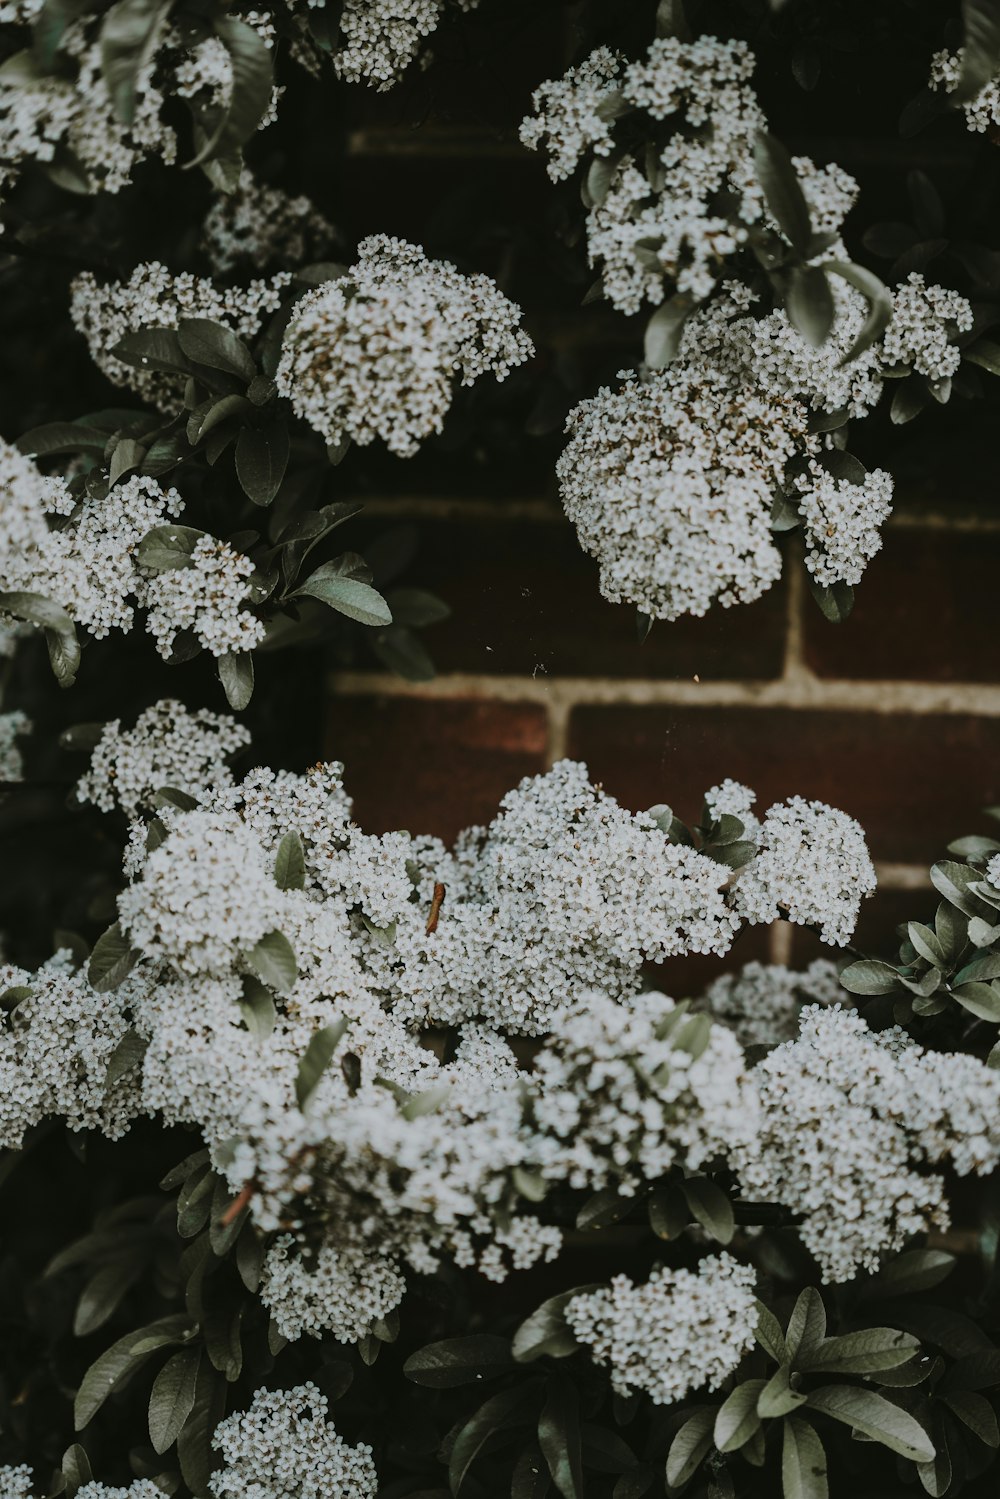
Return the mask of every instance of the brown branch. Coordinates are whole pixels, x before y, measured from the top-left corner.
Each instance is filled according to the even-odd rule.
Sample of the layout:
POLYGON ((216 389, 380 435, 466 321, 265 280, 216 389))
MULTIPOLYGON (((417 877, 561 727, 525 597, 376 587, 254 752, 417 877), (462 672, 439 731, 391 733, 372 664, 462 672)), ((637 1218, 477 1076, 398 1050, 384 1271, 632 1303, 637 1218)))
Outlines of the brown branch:
POLYGON ((220 1219, 221 1227, 228 1227, 250 1203, 255 1190, 255 1183, 251 1181, 244 1185, 239 1194, 230 1205, 220 1219))
POLYGON ((425 931, 426 936, 432 935, 437 929, 441 909, 446 893, 445 885, 439 882, 435 884, 430 912, 425 931))

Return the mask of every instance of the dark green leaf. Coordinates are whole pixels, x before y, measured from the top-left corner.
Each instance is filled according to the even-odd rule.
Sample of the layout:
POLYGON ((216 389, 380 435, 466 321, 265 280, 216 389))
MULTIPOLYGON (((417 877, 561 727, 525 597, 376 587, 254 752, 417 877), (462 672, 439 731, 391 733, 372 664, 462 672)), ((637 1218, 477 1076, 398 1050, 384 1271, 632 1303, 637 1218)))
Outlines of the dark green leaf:
POLYGON ((714 1443, 720 1452, 736 1451, 751 1438, 761 1425, 761 1420, 757 1413, 757 1402, 767 1383, 764 1379, 755 1379, 744 1380, 734 1388, 718 1411, 714 1426, 714 1443))
POLYGON ((117 117, 126 126, 131 125, 135 114, 137 84, 140 73, 149 63, 163 35, 171 6, 171 0, 116 0, 105 15, 100 35, 102 74, 117 117))
POLYGON ((876 1327, 828 1338, 808 1351, 800 1349, 796 1362, 798 1368, 806 1372, 822 1374, 871 1374, 883 1369, 890 1369, 909 1361, 919 1350, 919 1342, 910 1335, 888 1327, 876 1327))
POLYGON ((754 160, 757 176, 763 190, 769 212, 781 231, 800 254, 806 253, 811 235, 811 226, 808 206, 790 156, 784 145, 768 132, 759 131, 755 139, 754 160))
POLYGON ((824 1386, 810 1393, 808 1407, 845 1424, 903 1457, 919 1463, 930 1462, 934 1456, 934 1447, 924 1428, 909 1414, 882 1396, 868 1389, 843 1385, 824 1386))
POLYGON ((579 1398, 575 1385, 568 1379, 557 1375, 550 1383, 548 1395, 538 1422, 538 1441, 556 1487, 565 1499, 583 1499, 583 1473, 579 1398))
POLYGON ((644 339, 644 362, 652 369, 660 369, 670 364, 678 352, 681 344, 685 324, 695 305, 694 300, 686 294, 679 292, 658 307, 647 323, 644 339))
POLYGON ((140 954, 132 950, 117 921, 103 933, 94 946, 88 966, 88 978, 91 985, 98 993, 110 992, 118 988, 134 967, 140 954))
POLYGON ((211 319, 203 317, 182 318, 177 327, 177 339, 182 351, 192 362, 231 374, 248 383, 254 379, 257 372, 254 359, 243 340, 229 328, 211 319))
POLYGON ((251 700, 254 688, 254 673, 253 658, 251 652, 230 652, 217 658, 217 671, 230 707, 235 711, 243 711, 251 700))
POLYGON ((590 1293, 601 1288, 596 1283, 571 1289, 547 1300, 519 1326, 512 1342, 512 1354, 518 1362, 527 1362, 543 1356, 564 1357, 574 1352, 580 1345, 565 1320, 565 1309, 568 1303, 577 1296, 590 1293))
POLYGON ((191 527, 173 525, 161 525, 150 530, 139 542, 135 552, 136 561, 145 571, 158 572, 193 566, 191 556, 198 543, 208 534, 191 527))
POLYGON ((686 1179, 679 1184, 694 1218, 718 1243, 729 1244, 734 1234, 735 1223, 732 1203, 725 1193, 708 1177, 700 1176, 686 1179))
POLYGON ((242 488, 252 502, 260 506, 268 506, 277 494, 286 470, 289 454, 289 441, 287 429, 283 422, 277 421, 263 428, 242 427, 237 440, 235 459, 236 473, 242 488))
POLYGON ((457 1498, 472 1464, 490 1438, 500 1431, 523 1424, 528 1418, 528 1407, 536 1399, 537 1383, 531 1381, 500 1392, 485 1402, 460 1429, 453 1444, 449 1464, 449 1482, 452 1494, 457 1498))
POLYGON ((301 836, 297 830, 291 829, 283 837, 277 851, 274 875, 277 886, 282 890, 305 888, 305 852, 301 836))
POLYGON ((85 1428, 118 1384, 129 1371, 158 1349, 187 1341, 194 1331, 188 1316, 175 1314, 161 1319, 126 1335, 104 1351, 85 1373, 76 1395, 74 1407, 74 1419, 76 1431, 85 1428))
POLYGON ((295 590, 293 597, 305 596, 314 597, 346 616, 368 626, 384 626, 392 623, 391 611, 382 595, 367 583, 343 576, 335 563, 327 563, 318 568, 306 581, 295 590))
POLYGON ((963 48, 957 85, 948 100, 956 106, 970 102, 1000 70, 1000 15, 993 0, 962 0, 963 48))
POLYGON ((798 1366, 799 1357, 808 1358, 825 1337, 827 1322, 824 1302, 818 1290, 810 1285, 800 1292, 786 1328, 785 1338, 788 1354, 794 1367, 798 1366))
POLYGON ((288 939, 280 931, 272 931, 260 939, 246 956, 247 963, 260 980, 281 995, 293 987, 298 977, 297 963, 294 951, 288 939))
POLYGON ((784 297, 785 310, 791 323, 813 347, 819 347, 826 341, 833 325, 835 312, 832 294, 825 272, 819 266, 800 266, 791 271, 784 297))
POLYGON ((515 1367, 509 1340, 495 1335, 481 1334, 444 1340, 426 1346, 408 1358, 403 1367, 403 1374, 416 1384, 432 1388, 451 1388, 496 1377, 515 1367))
POLYGON ((712 1448, 715 1413, 714 1409, 708 1408, 695 1411, 677 1431, 670 1446, 666 1462, 666 1481, 673 1488, 679 1488, 689 1480, 712 1448))
POLYGON ((213 133, 188 166, 200 165, 236 152, 251 138, 271 102, 273 79, 271 52, 258 33, 245 22, 232 15, 223 15, 215 19, 214 30, 228 51, 232 67, 232 86, 229 104, 213 133))
POLYGON ((197 1379, 201 1361, 201 1351, 197 1348, 179 1350, 169 1358, 157 1375, 151 1390, 148 1412, 148 1424, 151 1443, 158 1454, 164 1453, 176 1440, 194 1405, 197 1379))
POLYGON ((305 1112, 318 1084, 347 1028, 347 1021, 341 1020, 325 1027, 313 1035, 299 1065, 295 1083, 296 1099, 300 1110, 305 1112))
POLYGON ((810 1423, 800 1416, 788 1415, 783 1422, 782 1470, 782 1485, 783 1499, 827 1499, 828 1490, 826 1457, 821 1440, 810 1423))
POLYGON ((840 975, 840 984, 850 993, 864 995, 890 994, 899 987, 898 972, 888 964, 875 960, 860 960, 849 965, 840 975))

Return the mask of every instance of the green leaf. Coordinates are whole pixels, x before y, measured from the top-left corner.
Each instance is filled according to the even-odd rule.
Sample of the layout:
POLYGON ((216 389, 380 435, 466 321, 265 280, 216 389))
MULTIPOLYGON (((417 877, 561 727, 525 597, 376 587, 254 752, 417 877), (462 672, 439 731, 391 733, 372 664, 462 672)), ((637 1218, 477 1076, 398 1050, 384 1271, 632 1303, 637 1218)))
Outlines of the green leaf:
POLYGON ((75 1429, 79 1431, 87 1426, 116 1387, 131 1370, 160 1348, 187 1341, 195 1329, 186 1314, 174 1314, 160 1319, 124 1336, 103 1352, 86 1371, 75 1397, 74 1410, 75 1429))
POLYGON ((960 985, 952 991, 953 996, 962 1007, 978 1018, 1000 1024, 1000 994, 990 984, 971 982, 960 985))
POLYGON ((668 1452, 666 1464, 666 1481, 671 1488, 679 1488, 690 1479, 712 1448, 715 1413, 712 1408, 697 1410, 681 1426, 674 1437, 668 1452))
POLYGON ((160 1370, 152 1386, 148 1410, 148 1426, 151 1443, 157 1453, 162 1454, 175 1442, 194 1405, 197 1381, 201 1360, 201 1349, 189 1348, 174 1353, 160 1370))
POLYGON ((106 13, 100 35, 102 74, 117 118, 126 126, 132 125, 135 113, 137 84, 140 73, 150 62, 163 36, 172 0, 117 0, 106 13))
POLYGON ((891 965, 877 960, 861 960, 849 965, 840 975, 841 986, 850 993, 862 995, 875 995, 893 993, 899 986, 899 974, 891 965))
POLYGON ((259 429, 243 426, 238 435, 235 456, 236 474, 242 488, 250 500, 258 506, 267 506, 273 501, 279 490, 287 467, 290 447, 287 429, 283 422, 278 421, 259 429))
POLYGON ((691 40, 691 33, 684 11, 683 0, 659 0, 655 20, 655 34, 657 38, 675 37, 684 42, 691 40))
POLYGON ((393 619, 396 624, 412 628, 422 628, 443 621, 452 614, 447 604, 431 592, 417 588, 397 588, 386 596, 386 602, 391 608, 393 619))
POLYGON ((229 106, 223 113, 215 130, 195 157, 187 164, 188 168, 222 158, 239 150, 253 135, 271 102, 273 79, 271 50, 251 26, 231 15, 224 15, 214 20, 214 30, 228 51, 232 67, 232 87, 229 106))
POLYGON ((669 1241, 679 1237, 690 1221, 686 1200, 676 1186, 665 1186, 655 1190, 649 1198, 647 1208, 651 1228, 658 1237, 669 1241))
POLYGON ((789 1366, 783 1363, 767 1383, 757 1399, 757 1414, 764 1420, 783 1416, 804 1404, 806 1396, 791 1386, 791 1371, 789 1366))
POLYGON ((370 639, 370 644, 374 652, 383 665, 407 681, 421 682, 433 680, 436 674, 433 660, 426 648, 412 630, 394 624, 378 630, 370 639))
POLYGON ((537 1394, 537 1382, 531 1381, 500 1392, 484 1402, 461 1428, 454 1440, 449 1461, 449 1482, 452 1494, 457 1498, 472 1464, 490 1438, 499 1431, 522 1424, 527 1418, 527 1407, 537 1394))
POLYGON ((825 263, 826 272, 837 274, 864 295, 869 304, 869 314, 863 327, 852 345, 839 361, 841 367, 849 364, 876 341, 891 321, 893 309, 892 296, 879 278, 866 269, 851 262, 831 261, 825 263))
POLYGON ((484 1379, 495 1378, 515 1367, 509 1339, 493 1335, 480 1334, 440 1341, 426 1346, 408 1358, 403 1367, 403 1374, 414 1383, 431 1388, 453 1388, 484 1379))
POLYGON ((647 323, 644 338, 644 362, 652 369, 660 369, 670 364, 679 351, 686 321, 696 305, 692 297, 684 293, 678 293, 658 307, 647 323))
POLYGON ((347 1021, 342 1019, 316 1032, 310 1040, 298 1068, 295 1085, 296 1099, 301 1112, 306 1112, 311 1099, 322 1076, 331 1061, 337 1046, 347 1029, 347 1021))
POLYGON ((135 559, 142 568, 151 572, 159 572, 192 566, 191 556, 195 548, 207 533, 187 526, 161 525, 150 530, 139 542, 135 552, 135 559))
POLYGON ((31 429, 18 439, 17 448, 27 456, 40 457, 65 453, 90 452, 103 456, 107 444, 108 434, 104 431, 81 422, 54 422, 31 429))
POLYGON ((881 1267, 872 1284, 879 1294, 888 1296, 905 1295, 930 1289, 942 1282, 951 1272, 957 1262, 955 1256, 947 1252, 938 1250, 912 1250, 903 1252, 881 1267))
POLYGON ((574 1384, 568 1378, 556 1377, 550 1383, 548 1396, 539 1418, 538 1429, 538 1441, 556 1487, 564 1499, 582 1499, 583 1485, 582 1441, 578 1393, 574 1384))
POLYGON ((105 1087, 110 1088, 121 1079, 135 1071, 142 1063, 149 1043, 133 1029, 129 1028, 115 1047, 109 1059, 105 1080, 105 1087))
POLYGON ((735 1222, 732 1203, 725 1193, 709 1177, 701 1176, 682 1180, 679 1185, 694 1218, 717 1242, 724 1245, 729 1244, 733 1237, 735 1222))
POLYGON ((825 1337, 827 1323, 825 1306, 818 1290, 810 1285, 800 1292, 787 1325, 785 1336, 788 1353, 794 1367, 798 1366, 799 1357, 807 1358, 825 1337))
POLYGON ((867 1375, 903 1364, 919 1352, 920 1344, 913 1336, 890 1327, 874 1327, 826 1339, 808 1352, 800 1350, 796 1366, 805 1372, 827 1374, 834 1373, 867 1375))
POLYGON ((198 1373, 194 1402, 189 1416, 177 1437, 177 1455, 182 1477, 197 1499, 208 1495, 208 1479, 219 1466, 218 1453, 213 1449, 211 1439, 225 1414, 226 1398, 226 1386, 224 1378, 215 1370, 207 1359, 202 1359, 198 1373))
POLYGON ((784 306, 790 322, 813 347, 818 347, 825 343, 833 325, 835 313, 833 298, 825 272, 820 266, 800 266, 792 269, 784 296, 784 306))
POLYGON ((903 1457, 918 1463, 930 1462, 935 1454, 935 1449, 925 1430, 913 1417, 882 1396, 868 1389, 843 1385, 824 1386, 810 1393, 807 1403, 809 1407, 845 1424, 903 1457))
POLYGON ((65 1481, 65 1491, 66 1499, 75 1499, 78 1490, 84 1485, 93 1481, 93 1473, 87 1453, 81 1444, 73 1443, 62 1456, 61 1473, 65 1481))
POLYGON ((301 836, 296 829, 291 829, 283 837, 279 845, 276 857, 274 875, 277 886, 280 890, 304 889, 306 876, 305 851, 301 836))
POLYGON ((778 1320, 768 1307, 758 1299, 756 1302, 757 1318, 755 1333, 757 1343, 775 1362, 784 1363, 786 1356, 785 1339, 778 1320))
POLYGON ((962 864, 945 860, 937 863, 931 867, 930 874, 931 881, 940 894, 951 904, 968 916, 981 916, 981 908, 974 895, 969 892, 969 886, 978 882, 979 876, 977 872, 962 864))
POLYGON ((270 990, 253 977, 248 976, 243 979, 243 992, 239 1002, 241 1012, 248 1031, 258 1040, 267 1039, 273 1032, 276 1021, 276 1008, 270 990))
POLYGON ((824 616, 832 623, 842 623, 849 615, 853 607, 854 599, 854 590, 850 584, 840 581, 828 586, 818 583, 811 574, 808 581, 811 593, 824 616))
POLYGON ((114 1315, 128 1291, 145 1269, 142 1259, 134 1259, 131 1263, 116 1262, 102 1266, 86 1283, 79 1297, 75 1311, 73 1325, 74 1336, 83 1337, 99 1329, 114 1315))
POLYGON ((15 618, 38 626, 43 629, 52 669, 59 685, 64 688, 72 686, 75 681, 81 655, 74 622, 65 610, 43 596, 32 593, 11 592, 0 594, 0 614, 9 614, 15 618))
POLYGON ((280 994, 285 993, 293 987, 298 977, 298 971, 295 953, 288 939, 280 931, 271 931, 259 940, 246 956, 247 963, 261 981, 280 994))
POLYGON ((720 1452, 736 1451, 751 1438, 761 1425, 761 1420, 757 1412, 758 1400, 768 1381, 756 1378, 743 1381, 734 1388, 718 1411, 714 1426, 714 1443, 720 1452))
POLYGON ((755 139, 754 160, 757 176, 763 190, 769 212, 781 231, 800 255, 806 253, 812 233, 808 206, 789 153, 783 144, 767 131, 759 131, 755 139))
POLYGON ((941 1397, 956 1417, 985 1444, 994 1449, 1000 1447, 1000 1432, 995 1411, 989 1401, 981 1395, 970 1391, 957 1391, 945 1394, 941 1397))
POLYGON ((257 369, 253 357, 243 340, 226 326, 206 317, 183 318, 178 324, 177 337, 181 350, 192 362, 225 372, 249 383, 256 377, 257 369))
POLYGON ((961 350, 963 358, 995 375, 1000 373, 1000 345, 986 338, 979 338, 974 344, 966 346, 961 350))
POLYGON ((518 1362, 528 1362, 545 1355, 557 1358, 568 1356, 581 1346, 565 1320, 565 1307, 577 1296, 589 1294, 601 1288, 598 1284, 590 1284, 569 1290, 547 1300, 519 1326, 513 1338, 511 1347, 513 1356, 518 1362))
POLYGON ((229 706, 236 712, 242 711, 248 706, 253 694, 255 678, 252 653, 248 652, 229 652, 217 658, 217 669, 229 706))
POLYGON ((368 583, 342 576, 335 563, 326 563, 319 568, 294 592, 293 597, 305 595, 317 599, 350 618, 368 626, 383 626, 393 623, 391 612, 383 596, 368 583))
POLYGON ((826 1457, 821 1440, 810 1423, 800 1416, 788 1415, 783 1423, 782 1468, 782 1487, 783 1499, 827 1499, 828 1490, 826 1457))
POLYGON ((911 943, 919 955, 936 967, 941 968, 946 966, 944 954, 934 931, 922 923, 911 920, 908 924, 908 935, 911 943))
POLYGON ((577 1213, 575 1224, 577 1230, 585 1231, 604 1227, 617 1222, 628 1212, 635 1199, 620 1194, 615 1188, 606 1188, 594 1193, 586 1200, 577 1213))
POLYGON ((165 328, 144 328, 128 332, 109 351, 114 357, 131 366, 145 370, 187 375, 198 373, 181 350, 176 330, 165 328))
POLYGON ((88 979, 93 989, 99 993, 106 993, 117 989, 134 967, 140 955, 131 948, 121 929, 120 924, 116 922, 103 933, 94 946, 88 966, 88 979))
POLYGON ((963 50, 957 86, 949 95, 949 102, 957 106, 970 102, 1000 70, 1000 15, 993 0, 962 0, 963 50))

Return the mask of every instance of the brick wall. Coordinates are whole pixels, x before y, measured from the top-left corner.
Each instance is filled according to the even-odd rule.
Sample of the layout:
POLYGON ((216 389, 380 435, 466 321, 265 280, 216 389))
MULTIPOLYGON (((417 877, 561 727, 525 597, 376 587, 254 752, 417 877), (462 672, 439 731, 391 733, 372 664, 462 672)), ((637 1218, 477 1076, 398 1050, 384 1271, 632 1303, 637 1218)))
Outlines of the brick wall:
MULTIPOLYGON (((859 944, 879 948, 900 920, 934 910, 926 869, 953 837, 981 826, 981 807, 1000 800, 1000 687, 995 685, 996 633, 993 586, 1000 549, 1000 522, 991 515, 992 461, 986 449, 988 418, 933 412, 902 431, 870 422, 873 456, 897 474, 896 512, 846 625, 831 626, 808 598, 799 559, 788 557, 783 581, 756 604, 656 627, 643 645, 637 643, 633 611, 603 602, 595 573, 559 508, 552 471, 559 435, 501 474, 458 461, 429 486, 419 462, 364 501, 375 522, 415 524, 420 545, 414 580, 445 597, 453 616, 426 636, 440 675, 419 686, 367 669, 331 673, 326 749, 344 759, 360 822, 376 831, 398 826, 451 838, 462 826, 491 818, 501 795, 521 778, 565 755, 586 759, 595 778, 632 809, 665 801, 693 820, 706 787, 729 775, 756 787, 763 805, 796 792, 841 806, 864 824, 879 871, 879 891, 862 916, 859 944)), ((456 194, 471 212, 519 213, 537 230, 553 192, 539 162, 519 150, 514 133, 532 83, 561 69, 556 35, 545 53, 519 58, 499 89, 481 88, 474 102, 446 93, 364 100, 364 114, 348 130, 347 196, 357 233, 379 228, 419 238, 456 194)), ((578 286, 559 305, 515 276, 511 292, 522 299, 544 372, 562 355, 573 357, 584 392, 635 355, 641 326, 580 305, 578 286)), ((914 146, 895 139, 872 141, 862 119, 854 140, 804 142, 816 157, 885 173, 887 217, 914 146)), ((807 962, 817 951, 812 938, 779 924, 739 940, 738 957, 807 962)), ((704 959, 684 965, 693 984, 714 966, 704 959)), ((930 167, 950 170, 948 151, 933 145, 930 167)))

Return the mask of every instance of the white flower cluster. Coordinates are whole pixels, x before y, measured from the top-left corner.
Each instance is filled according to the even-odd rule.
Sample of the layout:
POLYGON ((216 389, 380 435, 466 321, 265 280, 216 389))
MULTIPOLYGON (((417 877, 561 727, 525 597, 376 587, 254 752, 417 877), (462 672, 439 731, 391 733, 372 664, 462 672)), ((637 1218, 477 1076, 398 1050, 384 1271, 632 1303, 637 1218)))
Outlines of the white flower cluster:
POLYGON ((346 0, 339 14, 340 43, 332 55, 338 77, 353 83, 364 81, 381 92, 391 88, 421 51, 426 38, 436 31, 446 10, 451 4, 466 12, 474 8, 480 0, 346 0))
POLYGON ((17 741, 31 732, 32 725, 30 720, 23 711, 16 710, 6 713, 0 713, 0 782, 15 782, 22 781, 24 777, 24 767, 21 749, 17 741))
POLYGON ((244 287, 217 288, 211 280, 186 273, 174 274, 159 262, 140 263, 126 281, 99 282, 90 271, 79 274, 71 285, 70 315, 74 328, 86 338, 91 358, 113 384, 133 390, 142 399, 170 416, 183 410, 184 377, 135 367, 117 359, 111 351, 127 334, 150 328, 176 329, 182 319, 204 317, 222 323, 245 339, 253 339, 261 330, 268 316, 276 311, 291 280, 291 273, 282 270, 268 279, 256 278, 244 287))
POLYGON ((884 1254, 900 1248, 910 1236, 949 1223, 944 1179, 926 1168, 948 1162, 959 1174, 988 1173, 1000 1162, 1000 1076, 972 1056, 925 1052, 898 1029, 873 1033, 855 1011, 817 1006, 802 1011, 800 1037, 775 1049, 753 1070, 762 1111, 756 1140, 750 1150, 736 1149, 733 1156, 745 1196, 780 1202, 805 1219, 799 1232, 829 1281, 847 1281, 861 1269, 875 1270, 884 1254))
POLYGON ((818 927, 823 941, 833 946, 845 946, 855 929, 862 900, 874 892, 876 885, 875 873, 862 830, 848 814, 820 802, 795 797, 771 807, 763 817, 755 859, 740 872, 735 891, 735 909, 749 921, 764 923, 782 916, 796 924, 818 927))
MULTIPOLYGON (((13 179, 24 163, 34 161, 69 170, 70 163, 77 163, 72 179, 86 181, 91 189, 117 193, 130 182, 135 165, 154 153, 170 164, 177 158, 177 136, 160 116, 165 96, 155 78, 157 61, 151 57, 139 70, 135 80, 135 115, 127 128, 118 120, 102 72, 101 46, 96 27, 86 18, 70 20, 58 44, 68 70, 65 74, 43 73, 28 50, 18 55, 14 66, 8 64, 0 81, 0 158, 4 163, 0 183, 13 179)), ((30 21, 37 6, 20 6, 18 20, 30 21)))
POLYGON ((221 1454, 225 1465, 210 1476, 208 1486, 215 1499, 374 1499, 378 1481, 370 1447, 364 1444, 348 1445, 327 1419, 328 1401, 314 1384, 306 1383, 286 1391, 257 1390, 248 1409, 226 1417, 216 1429, 211 1443, 221 1454))
POLYGON ((881 363, 888 368, 909 368, 935 382, 950 377, 957 371, 961 361, 961 350, 952 340, 955 333, 972 330, 974 319, 972 308, 968 301, 956 291, 927 283, 921 274, 912 272, 894 292, 892 320, 883 337, 881 348, 881 363))
POLYGON ((260 270, 273 266, 299 266, 308 260, 322 258, 336 241, 336 230, 305 195, 291 196, 254 178, 246 167, 233 193, 218 193, 202 224, 201 244, 214 274, 222 275, 245 265, 260 270))
POLYGON ((521 140, 533 149, 547 140, 552 157, 548 173, 555 179, 568 175, 588 149, 607 157, 614 146, 608 127, 617 114, 642 109, 657 123, 670 117, 677 125, 664 148, 651 147, 642 158, 618 152, 601 196, 588 213, 587 229, 591 262, 601 263, 605 294, 618 309, 636 312, 644 300, 662 301, 666 277, 697 300, 711 294, 725 257, 732 254, 745 237, 745 226, 761 216, 763 200, 752 170, 753 139, 766 122, 749 83, 756 61, 744 42, 702 37, 688 44, 673 37, 655 40, 645 60, 623 67, 621 58, 602 47, 563 79, 544 83, 533 98, 538 114, 522 123, 521 140), (713 203, 723 191, 733 194, 738 204, 737 226, 714 210, 713 203))
POLYGON ((0 1145, 18 1150, 26 1130, 49 1115, 61 1116, 72 1130, 99 1128, 111 1139, 120 1137, 141 1109, 137 1074, 125 1074, 109 1087, 106 1078, 111 1057, 129 1029, 125 1010, 138 985, 130 979, 111 997, 94 992, 84 973, 72 970, 69 953, 63 950, 32 974, 7 963, 0 966, 0 1145))
POLYGON ((650 991, 639 995, 628 1005, 597 992, 585 995, 553 1017, 552 1031, 534 1065, 531 1110, 537 1134, 529 1146, 528 1158, 547 1179, 566 1180, 573 1189, 600 1190, 613 1181, 623 1193, 634 1192, 642 1181, 655 1180, 680 1161, 693 1171, 731 1150, 737 1138, 748 1146, 754 1135, 755 1101, 738 1041, 723 1026, 702 1027, 664 995, 650 991))
POLYGON ((892 511, 893 482, 887 471, 877 470, 867 473, 861 483, 834 475, 812 458, 804 472, 795 477, 795 485, 806 547, 805 564, 820 585, 829 586, 841 581, 853 585, 860 581, 869 562, 882 547, 881 527, 892 511))
POLYGON ((579 66, 569 69, 561 79, 547 81, 536 89, 531 99, 536 114, 525 118, 520 127, 520 141, 531 150, 544 145, 549 154, 548 175, 555 182, 572 174, 583 155, 589 150, 605 157, 614 149, 611 127, 614 117, 608 113, 618 95, 620 74, 625 58, 604 45, 589 55, 579 66))
POLYGON ((93 804, 105 812, 117 807, 131 817, 150 807, 152 795, 165 788, 180 788, 201 801, 234 782, 227 759, 250 743, 249 731, 230 716, 204 710, 188 711, 181 702, 171 699, 158 702, 139 716, 133 729, 122 731, 120 718, 106 724, 91 756, 88 771, 76 785, 76 800, 93 804))
POLYGON ((76 1499, 162 1499, 162 1489, 151 1479, 134 1479, 127 1487, 111 1486, 95 1481, 88 1482, 77 1490, 76 1499))
POLYGON ((367 1333, 374 1320, 384 1318, 401 1303, 407 1284, 393 1262, 382 1253, 325 1244, 320 1247, 311 1263, 295 1252, 295 1239, 290 1235, 281 1235, 272 1243, 264 1259, 260 1292, 262 1303, 270 1309, 279 1332, 291 1342, 306 1333, 318 1337, 329 1331, 338 1342, 353 1343, 367 1333))
POLYGON ((635 1285, 624 1273, 614 1277, 609 1286, 574 1297, 565 1308, 566 1321, 576 1337, 590 1348, 596 1362, 609 1367, 613 1389, 624 1397, 637 1390, 645 1391, 656 1405, 672 1405, 698 1389, 717 1390, 753 1345, 758 1315, 754 1293, 755 1272, 726 1253, 704 1259, 696 1272, 657 1267, 644 1284, 635 1285))
MULTIPOLYGON (((995 139, 995 133, 1000 124, 1000 77, 994 77, 970 100, 962 106, 967 129, 978 134, 991 134, 995 139)), ((944 49, 934 54, 931 60, 930 85, 933 89, 942 89, 947 93, 954 91, 957 86, 965 49, 960 47, 954 55, 944 49)))
POLYGON ((832 337, 819 349, 812 348, 779 310, 762 319, 747 315, 744 289, 727 282, 718 301, 689 320, 677 359, 644 380, 625 374, 618 390, 604 389, 571 412, 566 425, 571 437, 557 465, 563 503, 584 549, 599 561, 602 593, 613 602, 632 602, 656 619, 704 614, 714 602, 726 606, 758 599, 780 576, 781 558, 771 531, 771 508, 793 459, 799 467, 793 490, 805 524, 809 567, 821 582, 857 581, 881 543, 878 528, 891 510, 892 479, 876 469, 859 484, 833 478, 821 463, 822 439, 810 430, 811 410, 866 415, 881 393, 877 351, 871 350, 842 368, 840 362, 865 322, 865 300, 850 288, 836 289, 837 322, 832 337))
POLYGON ((441 429, 457 377, 466 386, 490 371, 499 380, 533 353, 531 341, 519 327, 520 312, 486 275, 464 276, 451 263, 428 260, 419 246, 378 234, 360 243, 356 262, 342 278, 324 283, 298 301, 283 338, 282 355, 276 377, 279 391, 290 398, 294 411, 333 445, 351 439, 364 445, 380 437, 394 454, 412 456, 421 441, 441 429))
POLYGON ((176 489, 163 490, 154 479, 135 475, 104 494, 86 494, 77 504, 64 481, 43 478, 32 463, 0 440, 0 559, 6 589, 39 594, 63 607, 72 618, 98 639, 113 630, 131 631, 137 607, 148 610, 147 626, 164 658, 169 656, 178 630, 192 630, 201 646, 216 655, 251 650, 264 634, 263 621, 245 611, 252 563, 227 545, 205 536, 196 545, 189 565, 147 576, 135 556, 139 543, 151 529, 177 517, 184 507, 176 489), (49 528, 45 516, 65 517, 58 528, 49 528))
POLYGON ((828 959, 818 958, 800 973, 784 966, 751 961, 735 972, 723 974, 712 982, 701 997, 699 1007, 733 1032, 742 1047, 772 1046, 795 1038, 798 1033, 800 1012, 805 1005, 845 1003, 848 998, 840 986, 837 966, 828 959))
POLYGON ((14 1467, 8 1466, 0 1467, 0 1499, 32 1499, 32 1470, 26 1465, 19 1465, 14 1467))
MULTIPOLYGON (((177 97, 194 100, 200 106, 212 110, 228 109, 232 99, 234 82, 233 60, 229 50, 220 37, 213 35, 198 41, 188 48, 180 31, 170 27, 164 38, 163 51, 169 57, 176 53, 180 60, 174 63, 171 93, 177 97)), ((269 12, 251 10, 242 12, 240 19, 254 30, 269 49, 273 50, 276 30, 269 12)), ((276 119, 278 105, 283 89, 272 85, 271 99, 257 126, 257 130, 263 130, 276 119)))

